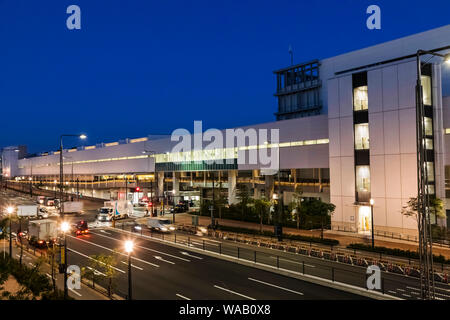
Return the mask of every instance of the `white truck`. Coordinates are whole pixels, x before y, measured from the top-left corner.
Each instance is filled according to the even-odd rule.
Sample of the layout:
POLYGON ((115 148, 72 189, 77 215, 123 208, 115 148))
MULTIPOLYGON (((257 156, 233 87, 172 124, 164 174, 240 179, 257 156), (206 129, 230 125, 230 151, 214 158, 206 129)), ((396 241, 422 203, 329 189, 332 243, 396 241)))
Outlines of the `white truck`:
POLYGON ((118 219, 127 218, 131 216, 133 212, 133 206, 131 201, 123 200, 117 200, 115 201, 106 201, 103 207, 100 208, 98 213, 97 220, 101 222, 107 222, 118 219))
POLYGON ((41 219, 48 218, 49 215, 47 210, 43 207, 41 207, 37 205, 20 205, 22 206, 18 206, 18 210, 17 213, 19 217, 37 218, 41 219))
POLYGON ((81 201, 67 201, 63 203, 63 207, 64 213, 79 213, 83 212, 83 202, 81 201))
POLYGON ((170 232, 175 230, 176 229, 171 220, 166 218, 152 217, 154 218, 150 218, 147 220, 147 224, 148 228, 162 232, 170 232))
POLYGON ((51 245, 56 242, 57 236, 57 221, 48 219, 44 219, 42 220, 38 220, 30 221, 28 228, 28 239, 30 244, 41 247, 46 247, 47 245, 51 245))

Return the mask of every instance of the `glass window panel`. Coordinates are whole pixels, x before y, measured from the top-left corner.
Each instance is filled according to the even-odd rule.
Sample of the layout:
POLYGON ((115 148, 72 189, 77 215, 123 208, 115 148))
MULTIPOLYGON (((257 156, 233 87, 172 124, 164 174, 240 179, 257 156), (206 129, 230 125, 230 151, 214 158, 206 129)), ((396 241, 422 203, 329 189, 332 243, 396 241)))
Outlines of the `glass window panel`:
POLYGON ((359 86, 361 87, 354 88, 353 95, 354 99, 353 100, 354 111, 367 110, 368 108, 368 87, 366 86, 359 86))
POLYGON ((424 141, 425 139, 425 149, 428 150, 433 150, 433 140, 429 138, 425 138, 424 141))
POLYGON ((423 91, 423 101, 424 105, 432 105, 432 98, 431 81, 431 77, 422 75, 421 78, 422 85, 423 91))
POLYGON ((370 167, 368 166, 356 166, 356 186, 357 192, 370 192, 370 167))
POLYGON ((434 163, 432 162, 426 162, 426 168, 427 172, 428 182, 434 182, 434 163))
POLYGON ((356 124, 355 127, 355 149, 358 150, 365 150, 369 149, 369 128, 368 123, 363 123, 365 124, 356 124))
POLYGON ((432 119, 428 117, 424 117, 424 123, 425 135, 430 136, 434 135, 433 134, 432 119))

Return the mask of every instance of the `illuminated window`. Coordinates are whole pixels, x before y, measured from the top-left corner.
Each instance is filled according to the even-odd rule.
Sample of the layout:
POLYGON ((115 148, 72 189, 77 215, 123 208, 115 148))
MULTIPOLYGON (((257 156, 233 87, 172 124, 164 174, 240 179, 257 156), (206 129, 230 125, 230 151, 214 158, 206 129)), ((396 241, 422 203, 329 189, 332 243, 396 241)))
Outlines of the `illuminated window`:
POLYGON ((429 138, 425 138, 424 141, 426 151, 427 150, 433 150, 433 140, 429 138))
POLYGON ((422 86, 423 90, 423 101, 424 105, 428 105, 431 106, 432 104, 432 98, 431 81, 431 77, 422 75, 421 78, 422 86))
POLYGON ((430 136, 434 135, 433 134, 433 132, 432 119, 428 117, 424 117, 424 123, 425 135, 430 136))
POLYGON ((369 127, 368 123, 364 123, 362 124, 356 124, 355 127, 355 149, 358 150, 365 150, 369 149, 369 127))
POLYGON ((366 86, 362 86, 354 88, 353 95, 353 103, 354 111, 367 110, 368 108, 368 87, 366 86))
POLYGON ((432 162, 426 162, 426 168, 427 172, 428 182, 434 182, 434 163, 432 162))
POLYGON ((357 192, 370 192, 370 170, 369 166, 365 165, 363 166, 356 166, 356 186, 357 192))

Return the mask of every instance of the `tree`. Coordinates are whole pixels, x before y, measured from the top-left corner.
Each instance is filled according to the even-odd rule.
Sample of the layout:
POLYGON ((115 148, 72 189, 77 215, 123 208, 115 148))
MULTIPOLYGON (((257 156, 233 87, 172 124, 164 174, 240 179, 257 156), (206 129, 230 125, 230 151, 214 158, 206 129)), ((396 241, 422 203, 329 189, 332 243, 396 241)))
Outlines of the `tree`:
POLYGON ((324 202, 320 199, 316 199, 312 198, 303 202, 301 208, 301 214, 317 217, 320 219, 321 231, 321 236, 323 239, 324 220, 333 214, 336 206, 333 204, 324 202))
MULTIPOLYGON (((446 214, 443 200, 434 196, 430 196, 430 214, 434 214, 437 218, 446 219, 446 214)), ((417 197, 411 197, 408 202, 406 206, 402 207, 401 213, 406 216, 415 218, 418 222, 418 202, 417 197)))
POLYGON ((291 212, 295 215, 295 219, 297 224, 297 229, 299 229, 300 225, 300 218, 301 204, 303 199, 302 198, 303 191, 302 190, 298 185, 293 194, 293 199, 291 203, 290 203, 288 207, 290 212, 291 212))
POLYGON ((260 232, 262 232, 263 221, 264 217, 268 214, 269 207, 271 203, 264 197, 262 197, 262 198, 254 200, 254 206, 255 210, 258 215, 260 219, 260 232))
POLYGON ((107 283, 108 296, 111 297, 113 290, 115 287, 117 275, 117 272, 115 268, 118 262, 118 254, 114 251, 113 254, 109 255, 106 254, 92 255, 90 261, 90 267, 95 274, 96 270, 99 276, 99 277, 105 279, 107 283))
POLYGON ((241 211, 241 220, 244 220, 245 209, 246 209, 248 205, 251 201, 250 193, 248 187, 244 184, 238 184, 237 187, 236 194, 236 198, 240 201, 241 211))

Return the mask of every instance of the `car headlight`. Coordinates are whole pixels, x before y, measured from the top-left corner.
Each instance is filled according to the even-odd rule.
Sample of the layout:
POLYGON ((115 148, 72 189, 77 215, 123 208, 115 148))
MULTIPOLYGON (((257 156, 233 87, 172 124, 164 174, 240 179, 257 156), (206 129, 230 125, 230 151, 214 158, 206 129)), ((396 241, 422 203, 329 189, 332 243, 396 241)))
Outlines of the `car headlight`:
POLYGON ((163 231, 167 231, 169 230, 165 227, 162 227, 161 230, 163 231))
POLYGON ((203 227, 201 227, 200 230, 202 233, 207 233, 207 229, 203 227))
POLYGON ((140 226, 135 226, 134 228, 137 230, 141 230, 143 228, 140 226))
POLYGON ((173 231, 174 229, 175 231, 175 227, 171 226, 169 229, 173 231))

